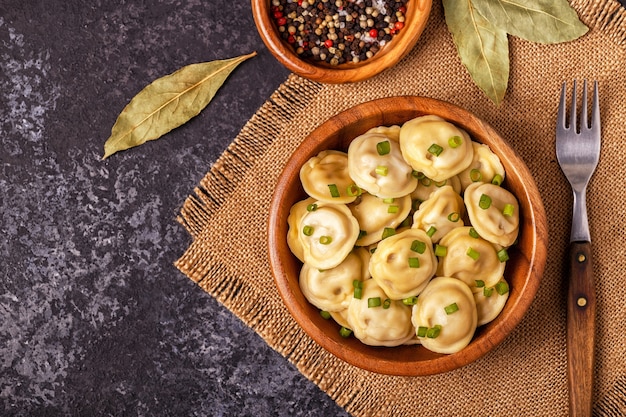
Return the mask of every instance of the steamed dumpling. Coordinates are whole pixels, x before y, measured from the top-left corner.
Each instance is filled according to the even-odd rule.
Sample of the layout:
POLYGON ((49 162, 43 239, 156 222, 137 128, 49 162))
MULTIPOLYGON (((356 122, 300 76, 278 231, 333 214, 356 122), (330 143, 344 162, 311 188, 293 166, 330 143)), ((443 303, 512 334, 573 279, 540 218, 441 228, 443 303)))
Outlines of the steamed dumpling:
POLYGON ((415 118, 403 124, 400 133, 400 146, 404 157, 408 164, 416 171, 421 172, 434 181, 442 181, 458 174, 468 167, 473 157, 472 141, 468 134, 462 129, 446 121, 439 116, 429 115, 415 118))
POLYGON ((456 278, 448 277, 437 277, 432 279, 419 296, 417 303, 413 308, 412 317, 412 322, 424 347, 434 352, 448 354, 455 353, 466 347, 473 337, 477 324, 477 310, 472 292, 466 284, 456 278), (434 331, 430 329, 438 329, 434 331))
POLYGON ((350 176, 359 187, 374 195, 383 198, 394 198, 403 196, 412 192, 417 185, 417 180, 412 174, 413 170, 403 159, 398 142, 381 133, 372 132, 363 134, 352 141, 348 150, 348 164, 350 176))
POLYGON ((325 150, 308 160, 300 169, 300 179, 306 193, 317 200, 326 202, 346 204, 355 200, 357 193, 354 187, 354 181, 350 178, 348 170, 348 157, 346 153, 334 150, 325 150))
POLYGON ((363 193, 356 201, 348 206, 360 225, 360 230, 361 236, 356 243, 359 246, 368 246, 381 240, 383 232, 385 228, 395 228, 403 222, 407 217, 411 209, 411 199, 409 195, 397 198, 389 199, 383 199, 368 193, 363 193))
POLYGON ((476 182, 491 182, 498 174, 502 181, 505 177, 505 170, 498 156, 492 152, 488 145, 472 142, 473 150, 473 159, 469 166, 462 172, 458 176, 461 182, 464 191, 470 184, 476 182))
POLYGON ((497 283, 495 287, 477 287, 472 289, 476 305, 478 316, 478 326, 481 326, 494 320, 500 313, 503 309, 508 299, 509 293, 508 285, 504 278, 497 283))
POLYGON ((427 232, 433 228, 434 232, 430 238, 436 244, 446 234, 451 230, 455 228, 464 226, 463 216, 465 215, 465 208, 463 200, 459 194, 450 186, 443 186, 432 193, 430 197, 419 206, 413 217, 413 228, 418 228, 427 232))
POLYGON ((408 229, 402 232, 382 240, 378 245, 370 260, 369 270, 372 277, 391 299, 398 300, 418 295, 433 276, 437 268, 437 261, 432 246, 432 241, 424 231, 419 229, 408 229))
POLYGON ((302 217, 299 223, 299 234, 302 245, 304 262, 315 268, 322 269, 334 268, 340 264, 352 250, 359 235, 359 224, 346 205, 318 202, 315 210, 309 211, 302 217))
POLYGON ((451 177, 442 181, 434 181, 422 174, 418 176, 418 184, 415 190, 411 194, 411 198, 420 202, 427 200, 431 196, 433 192, 446 185, 450 186, 460 195, 462 191, 462 187, 460 179, 456 176, 451 177))
POLYGON ((363 284, 361 299, 353 298, 348 308, 347 319, 354 336, 366 345, 375 346, 398 346, 410 341, 414 335, 414 331, 411 321, 411 308, 398 301, 387 300, 388 296, 373 279, 367 279, 363 284), (380 305, 376 307, 369 306, 369 299, 378 299, 380 305))
POLYGON ((475 286, 477 280, 483 282, 490 287, 496 284, 503 275, 506 262, 501 261, 493 244, 474 234, 470 234, 471 227, 460 227, 452 230, 440 240, 439 245, 446 247, 446 255, 440 258, 438 274, 459 279, 471 287, 475 286))
POLYGON ((301 290, 309 302, 321 310, 332 312, 342 310, 347 308, 353 295, 353 281, 356 280, 362 281, 369 277, 368 267, 369 263, 369 252, 363 248, 357 248, 346 257, 346 259, 337 266, 333 268, 321 270, 313 267, 306 263, 302 267, 299 277, 299 282, 301 290))
POLYGON ((300 238, 299 223, 301 219, 307 212, 307 208, 311 206, 316 200, 310 197, 296 203, 291 208, 287 220, 289 228, 287 236, 287 243, 292 253, 302 262, 304 262, 304 252, 300 238))
POLYGON ((464 199, 470 221, 480 236, 489 241, 504 247, 509 247, 516 241, 519 230, 519 205, 517 199, 511 192, 499 186, 489 183, 473 183, 465 190, 464 199))
POLYGON ((395 142, 399 142, 399 136, 401 127, 398 125, 391 126, 378 126, 370 129, 365 133, 371 133, 382 134, 395 141, 395 142))

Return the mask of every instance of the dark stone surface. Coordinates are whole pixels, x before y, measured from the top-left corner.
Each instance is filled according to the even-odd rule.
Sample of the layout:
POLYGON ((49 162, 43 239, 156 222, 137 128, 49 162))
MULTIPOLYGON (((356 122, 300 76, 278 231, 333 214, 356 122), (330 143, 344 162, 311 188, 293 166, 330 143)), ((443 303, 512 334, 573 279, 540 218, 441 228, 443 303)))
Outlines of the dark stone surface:
POLYGON ((245 123, 288 74, 266 51, 256 32, 248 1, 141 0, 3 0, 0 4, 0 416, 110 415, 321 416, 343 414, 340 408, 246 326, 172 266, 191 240, 175 219, 182 202, 245 123), (260 54, 237 68, 213 101, 198 117, 165 137, 102 161, 103 145, 119 112, 143 86, 189 63, 234 57, 255 50, 260 54))

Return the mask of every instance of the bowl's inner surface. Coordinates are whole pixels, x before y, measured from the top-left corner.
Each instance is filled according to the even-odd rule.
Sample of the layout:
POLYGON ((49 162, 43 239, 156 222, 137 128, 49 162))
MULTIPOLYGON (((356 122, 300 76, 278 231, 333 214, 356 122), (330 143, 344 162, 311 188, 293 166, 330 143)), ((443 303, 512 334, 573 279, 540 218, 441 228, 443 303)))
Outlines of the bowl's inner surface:
MULTIPOLYGON (((412 97, 399 97, 366 103, 349 110, 329 120, 309 135, 290 159, 279 179, 270 211, 269 234, 270 260, 277 286, 290 312, 307 333, 323 347, 348 363, 379 373, 406 375, 425 375, 448 371, 464 365, 482 356, 506 337, 527 310, 537 289, 539 277, 532 274, 538 270, 534 260, 537 241, 536 221, 532 198, 535 192, 533 180, 523 163, 498 135, 474 116, 459 108, 435 100, 412 97), (302 263, 289 251, 286 241, 288 228, 287 219, 291 205, 307 197, 299 181, 299 168, 311 157, 326 149, 346 150, 351 140, 373 127, 399 124, 425 114, 436 114, 465 129, 475 141, 487 144, 500 158, 505 168, 506 178, 503 185, 515 194, 520 204, 520 236, 516 245, 510 249, 505 275, 511 289, 505 308, 494 321, 478 328, 470 345, 457 353, 449 355, 436 354, 418 345, 394 347, 370 347, 353 337, 346 339, 339 335, 339 326, 332 320, 326 320, 321 317, 318 309, 309 303, 300 290, 298 279, 302 263)), ((540 259, 538 267, 542 271, 543 265, 540 259)))

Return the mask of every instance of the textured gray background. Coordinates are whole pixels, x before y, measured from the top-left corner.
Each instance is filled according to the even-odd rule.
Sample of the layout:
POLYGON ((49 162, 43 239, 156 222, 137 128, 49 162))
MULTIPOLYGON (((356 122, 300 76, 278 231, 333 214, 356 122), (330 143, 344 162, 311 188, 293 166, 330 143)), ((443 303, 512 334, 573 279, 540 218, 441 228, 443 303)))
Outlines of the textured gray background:
POLYGON ((255 30, 248 1, 154 0, 3 0, 0 4, 0 416, 112 415, 313 416, 342 414, 341 409, 235 317, 172 266, 190 242, 189 236, 174 219, 184 200, 245 123, 289 74, 266 51, 255 30), (159 140, 102 161, 103 145, 119 112, 140 89, 155 79, 190 63, 234 57, 255 50, 260 54, 240 66, 201 115, 159 140))

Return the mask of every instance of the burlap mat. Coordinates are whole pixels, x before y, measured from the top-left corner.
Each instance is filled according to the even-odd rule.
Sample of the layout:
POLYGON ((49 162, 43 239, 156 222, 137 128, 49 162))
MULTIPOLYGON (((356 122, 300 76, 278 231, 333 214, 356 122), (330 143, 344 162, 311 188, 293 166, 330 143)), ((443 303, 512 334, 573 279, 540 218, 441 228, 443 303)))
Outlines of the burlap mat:
POLYGON ((626 416, 626 305, 623 288, 626 284, 625 172, 626 156, 626 12, 614 1, 575 1, 573 5, 592 30, 584 37, 568 44, 540 45, 514 38, 510 40, 511 71, 509 89, 502 105, 498 109, 476 88, 461 64, 445 24, 440 2, 435 0, 430 21, 418 45, 398 66, 366 82, 349 85, 322 85, 291 75, 250 120, 184 204, 178 217, 195 240, 176 264, 179 269, 238 316, 346 410, 356 416, 384 415, 389 416, 562 416, 567 414, 564 258, 568 242, 571 211, 571 191, 557 164, 553 145, 557 102, 562 82, 585 78, 599 80, 603 128, 602 156, 588 193, 598 302, 597 349, 594 409, 596 416, 626 416), (397 377, 374 374, 349 365, 322 350, 297 326, 283 305, 269 270, 266 243, 266 222, 273 185, 289 155, 310 131, 337 112, 367 100, 394 95, 421 95, 447 100, 471 111, 491 124, 525 160, 535 177, 548 214, 550 243, 545 275, 531 310, 512 334, 489 355, 461 369, 432 377, 397 377))

